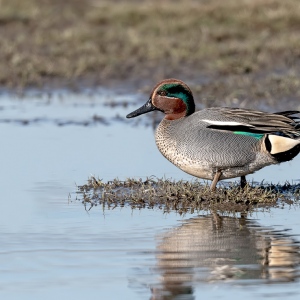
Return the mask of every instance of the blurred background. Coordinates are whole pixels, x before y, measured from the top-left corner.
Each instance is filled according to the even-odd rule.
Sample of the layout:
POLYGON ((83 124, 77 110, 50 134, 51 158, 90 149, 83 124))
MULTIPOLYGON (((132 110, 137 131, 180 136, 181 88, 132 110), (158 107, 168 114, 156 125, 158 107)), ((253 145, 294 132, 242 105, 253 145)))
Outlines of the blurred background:
POLYGON ((0 85, 10 88, 34 86, 75 87, 101 85, 120 85, 148 92, 155 83, 163 78, 174 77, 187 81, 191 86, 199 103, 205 106, 225 105, 257 108, 270 110, 270 106, 282 110, 282 100, 286 109, 299 109, 300 82, 299 78, 300 66, 300 4, 298 0, 210 0, 140 0, 123 1, 119 0, 0 0, 0 85))

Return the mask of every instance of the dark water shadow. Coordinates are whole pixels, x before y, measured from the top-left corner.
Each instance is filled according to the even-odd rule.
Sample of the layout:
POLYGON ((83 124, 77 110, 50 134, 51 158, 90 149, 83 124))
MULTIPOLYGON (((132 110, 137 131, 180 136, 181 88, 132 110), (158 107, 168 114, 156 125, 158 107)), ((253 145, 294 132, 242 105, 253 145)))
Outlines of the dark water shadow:
POLYGON ((187 220, 180 226, 170 230, 157 237, 157 246, 156 265, 153 271, 159 275, 160 281, 151 287, 151 299, 194 299, 193 292, 196 285, 228 281, 243 284, 256 284, 283 283, 297 281, 299 277, 299 271, 298 267, 300 260, 299 243, 286 231, 277 231, 269 227, 262 227, 256 221, 248 219, 244 216, 239 218, 229 217, 222 217, 216 214, 201 216, 187 220))

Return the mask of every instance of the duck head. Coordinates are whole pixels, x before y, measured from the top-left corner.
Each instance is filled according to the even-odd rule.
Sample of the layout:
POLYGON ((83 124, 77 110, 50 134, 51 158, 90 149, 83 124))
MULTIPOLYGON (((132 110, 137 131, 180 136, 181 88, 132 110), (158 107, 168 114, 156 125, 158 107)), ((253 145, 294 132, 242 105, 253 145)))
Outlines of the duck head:
POLYGON ((126 116, 128 118, 132 118, 151 111, 157 110, 161 111, 166 114, 165 119, 172 120, 177 119, 191 115, 195 110, 195 106, 193 96, 191 91, 189 87, 183 82, 177 79, 165 79, 157 84, 152 91, 149 99, 143 106, 136 110, 126 116))

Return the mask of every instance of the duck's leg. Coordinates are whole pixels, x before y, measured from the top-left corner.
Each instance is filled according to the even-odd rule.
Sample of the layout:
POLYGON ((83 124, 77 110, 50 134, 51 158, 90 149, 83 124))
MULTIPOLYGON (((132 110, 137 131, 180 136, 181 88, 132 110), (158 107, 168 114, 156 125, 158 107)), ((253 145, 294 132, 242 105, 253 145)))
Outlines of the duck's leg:
POLYGON ((219 216, 216 211, 212 211, 213 220, 215 225, 217 229, 220 229, 222 226, 222 217, 219 216))
POLYGON ((211 191, 215 191, 217 182, 218 182, 220 177, 222 173, 219 169, 215 174, 215 175, 210 187, 211 191))
POLYGON ((243 189, 246 185, 247 183, 246 178, 243 174, 243 176, 241 176, 240 187, 243 189))

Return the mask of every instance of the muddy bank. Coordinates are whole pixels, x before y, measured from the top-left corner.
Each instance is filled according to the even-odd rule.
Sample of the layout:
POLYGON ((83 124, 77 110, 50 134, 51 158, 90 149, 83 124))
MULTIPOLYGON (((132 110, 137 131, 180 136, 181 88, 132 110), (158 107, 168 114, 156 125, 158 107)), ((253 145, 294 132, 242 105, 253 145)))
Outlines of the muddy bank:
POLYGON ((208 1, 160 1, 131 1, 27 0, 2 0, 0 14, 0 84, 5 88, 52 87, 109 86, 121 85, 125 88, 138 89, 148 92, 156 81, 168 77, 176 77, 186 81, 191 85, 199 104, 206 106, 222 105, 261 108, 272 106, 276 109, 299 109, 300 37, 300 14, 298 0, 281 1, 277 0, 251 1, 219 0, 208 1))

